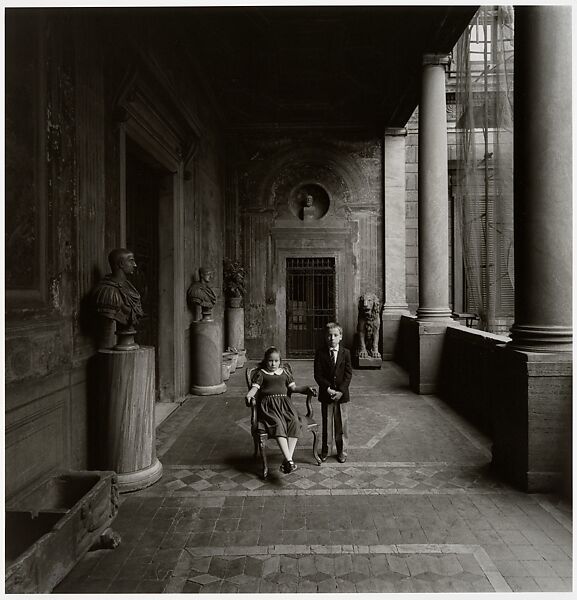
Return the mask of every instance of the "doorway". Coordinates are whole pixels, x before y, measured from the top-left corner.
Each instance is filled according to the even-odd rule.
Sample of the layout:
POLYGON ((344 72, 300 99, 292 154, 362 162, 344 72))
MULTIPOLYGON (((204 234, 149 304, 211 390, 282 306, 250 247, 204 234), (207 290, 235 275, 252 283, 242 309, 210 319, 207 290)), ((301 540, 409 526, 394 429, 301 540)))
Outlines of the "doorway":
POLYGON ((323 331, 327 322, 334 321, 336 314, 335 257, 300 257, 286 259, 286 288, 287 292, 286 307, 287 356, 294 358, 312 358, 316 348, 323 342, 323 331))
POLYGON ((137 265, 137 269, 132 277, 132 282, 140 293, 144 317, 140 319, 137 328, 136 342, 142 346, 151 346, 155 348, 155 366, 157 387, 159 380, 159 228, 159 208, 165 172, 153 159, 134 143, 127 139, 126 154, 126 245, 134 254, 137 265))

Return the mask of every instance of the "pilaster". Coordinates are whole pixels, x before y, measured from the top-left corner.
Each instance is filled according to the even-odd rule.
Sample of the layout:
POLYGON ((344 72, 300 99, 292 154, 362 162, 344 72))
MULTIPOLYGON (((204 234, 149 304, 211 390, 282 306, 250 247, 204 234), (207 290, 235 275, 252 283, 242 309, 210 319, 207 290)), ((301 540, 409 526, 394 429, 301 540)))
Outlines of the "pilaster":
POLYGON ((407 132, 405 128, 389 128, 385 129, 383 160, 384 180, 384 224, 383 228, 384 268, 384 302, 382 314, 382 330, 381 335, 383 360, 393 360, 395 353, 401 315, 409 313, 406 297, 406 264, 405 247, 406 243, 405 210, 406 195, 405 184, 405 141, 407 132))

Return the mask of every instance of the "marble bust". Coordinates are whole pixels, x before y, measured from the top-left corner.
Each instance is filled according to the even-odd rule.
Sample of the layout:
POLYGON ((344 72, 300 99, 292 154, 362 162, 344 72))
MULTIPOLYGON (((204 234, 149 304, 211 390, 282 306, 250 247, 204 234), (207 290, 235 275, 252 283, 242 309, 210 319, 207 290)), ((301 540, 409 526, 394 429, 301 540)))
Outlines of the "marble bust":
POLYGON ((128 275, 132 275, 137 267, 134 255, 130 250, 123 248, 116 248, 109 253, 108 259, 111 270, 95 287, 92 294, 96 312, 99 316, 116 325, 117 349, 135 349, 139 346, 134 343, 135 327, 144 314, 141 304, 141 298, 139 292, 128 279, 128 275))
POLYGON ((305 199, 305 203, 303 207, 303 220, 308 221, 306 220, 311 220, 315 219, 315 215, 314 200, 313 196, 311 194, 307 194, 305 199))
POLYGON ((216 302, 216 294, 212 287, 209 285, 214 276, 214 270, 202 267, 199 270, 199 281, 193 281, 189 287, 187 293, 187 300, 189 308, 193 309, 196 306, 200 306, 202 313, 201 321, 207 321, 212 320, 212 310, 216 302))

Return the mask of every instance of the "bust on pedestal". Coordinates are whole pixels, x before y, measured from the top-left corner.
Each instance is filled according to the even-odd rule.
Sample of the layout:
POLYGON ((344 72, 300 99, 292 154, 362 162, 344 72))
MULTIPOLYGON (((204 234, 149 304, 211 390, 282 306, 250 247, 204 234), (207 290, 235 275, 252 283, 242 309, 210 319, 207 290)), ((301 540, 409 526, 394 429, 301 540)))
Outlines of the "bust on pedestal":
POLYGON ((195 395, 211 395, 220 394, 226 391, 226 386, 222 379, 222 348, 220 328, 212 317, 212 311, 216 301, 216 294, 209 284, 213 280, 214 270, 202 267, 199 270, 199 281, 194 281, 189 287, 187 293, 187 303, 197 318, 200 310, 202 318, 193 320, 190 326, 191 372, 191 385, 190 392, 195 395))
POLYGON ((119 492, 134 491, 151 485, 162 476, 162 466, 156 456, 154 414, 155 386, 155 356, 153 347, 140 347, 134 340, 138 321, 143 315, 139 293, 128 280, 127 276, 132 274, 137 266, 132 251, 122 248, 111 250, 108 258, 112 272, 105 276, 93 290, 94 310, 102 319, 104 332, 116 331, 116 346, 99 349, 102 371, 99 413, 100 469, 117 471, 119 492))
POLYGON ((242 368, 247 360, 246 353, 244 335, 244 318, 243 297, 246 291, 245 282, 246 276, 246 272, 244 268, 240 263, 229 258, 225 258, 223 262, 223 291, 226 298, 225 321, 226 341, 225 346, 227 349, 237 353, 237 368, 242 368))

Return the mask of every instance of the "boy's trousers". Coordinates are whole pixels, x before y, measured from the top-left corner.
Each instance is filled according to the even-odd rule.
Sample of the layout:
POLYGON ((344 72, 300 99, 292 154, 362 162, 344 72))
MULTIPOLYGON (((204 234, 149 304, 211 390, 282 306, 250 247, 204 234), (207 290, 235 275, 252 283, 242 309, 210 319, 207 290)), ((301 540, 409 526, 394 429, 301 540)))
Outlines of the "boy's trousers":
POLYGON ((322 445, 321 454, 325 455, 329 455, 332 450, 333 444, 333 437, 336 445, 337 454, 341 454, 347 457, 348 437, 348 403, 340 403, 334 402, 329 404, 321 403, 322 417, 322 445))

